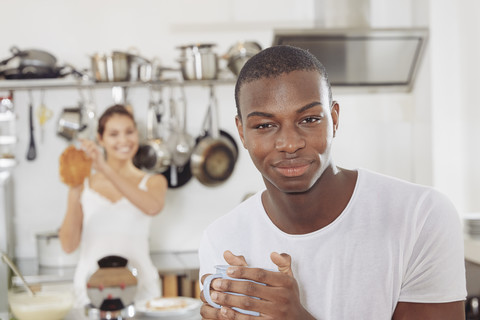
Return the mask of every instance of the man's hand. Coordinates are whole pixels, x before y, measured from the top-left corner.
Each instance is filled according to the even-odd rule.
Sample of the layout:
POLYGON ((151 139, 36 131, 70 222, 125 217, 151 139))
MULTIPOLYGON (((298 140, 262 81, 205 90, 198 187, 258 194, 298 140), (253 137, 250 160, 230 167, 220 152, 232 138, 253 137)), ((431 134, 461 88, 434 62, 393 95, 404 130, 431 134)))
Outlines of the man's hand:
MULTIPOLYGON (((226 319, 221 314, 221 310, 213 307, 208 304, 204 297, 204 291, 202 290, 200 297, 203 302, 203 306, 201 307, 200 314, 202 315, 202 319, 226 319)), ((228 250, 224 252, 224 258, 226 262, 230 265, 235 266, 248 266, 243 256, 235 256, 232 252, 228 250)), ((201 281, 203 285, 205 280, 210 274, 203 275, 201 281)), ((215 290, 211 288, 211 295, 214 294, 215 290)), ((214 279, 212 282, 212 287, 214 282, 215 282, 219 279, 214 279)))
POLYGON ((237 256, 232 253, 232 252, 227 250, 227 251, 224 252, 224 258, 226 262, 230 265, 235 266, 248 266, 244 257, 242 256, 237 256))
MULTIPOLYGON (((214 302, 223 305, 221 309, 214 308, 205 303, 201 309, 201 314, 204 319, 235 319, 239 320, 256 319, 314 319, 303 307, 300 302, 299 291, 298 284, 294 278, 291 268, 291 257, 287 254, 272 253, 270 257, 272 261, 277 265, 279 272, 266 270, 259 268, 246 268, 247 264, 244 258, 240 256, 236 256, 227 250, 224 255, 226 261, 231 265, 235 265, 228 269, 227 273, 231 277, 251 280, 262 283, 266 285, 243 281, 238 281, 223 279, 215 279, 212 283, 211 297, 214 302), (232 307, 259 312, 261 316, 257 317, 243 314, 232 309, 232 307), (233 292, 242 294, 246 296, 239 296, 226 293, 224 292, 233 292), (257 299, 251 297, 257 297, 257 299)), ((202 276, 202 283, 206 276, 202 276)), ((205 301, 202 293, 202 300, 205 301)))

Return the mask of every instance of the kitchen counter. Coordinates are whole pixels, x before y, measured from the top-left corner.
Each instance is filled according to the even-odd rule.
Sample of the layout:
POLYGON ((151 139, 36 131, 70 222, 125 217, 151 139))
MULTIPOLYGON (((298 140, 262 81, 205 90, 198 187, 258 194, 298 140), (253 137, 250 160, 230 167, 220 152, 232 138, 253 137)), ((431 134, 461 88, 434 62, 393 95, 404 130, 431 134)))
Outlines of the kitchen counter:
MULTIPOLYGON (((165 316, 160 316, 158 317, 139 314, 135 315, 135 317, 131 320, 200 320, 201 318, 199 311, 199 308, 188 312, 173 316, 171 315, 167 317, 165 316)), ((90 320, 85 314, 83 309, 72 309, 69 313, 64 320, 90 320)))
MULTIPOLYGON (((189 297, 187 297, 185 302, 187 308, 174 310, 173 309, 162 311, 149 311, 146 307, 145 303, 138 302, 138 305, 131 305, 124 309, 119 316, 119 319, 130 320, 201 320, 200 307, 202 304, 201 300, 189 297), (147 313, 143 313, 142 311, 148 311, 147 313)), ((100 320, 99 310, 92 308, 82 308, 74 307, 62 320, 100 320)), ((62 293, 63 292, 68 293, 73 291, 73 283, 68 283, 42 284, 41 291, 62 293)), ((13 315, 5 314, 0 314, 0 320, 5 320, 14 319, 13 315)), ((105 318, 109 318, 110 315, 105 315, 105 318)), ((35 311, 35 309, 30 309, 31 311, 35 311)), ((184 297, 179 299, 185 299, 184 297)))
MULTIPOLYGON (((31 284, 41 284, 43 285, 63 283, 72 284, 75 267, 40 267, 36 258, 29 259, 16 259, 16 263, 18 267, 23 274, 27 282, 31 284)), ((160 274, 174 274, 178 275, 193 274, 198 277, 198 270, 199 266, 198 259, 198 255, 196 251, 189 251, 187 252, 152 252, 151 257, 160 274)), ((136 314, 133 319, 138 320, 164 320, 168 319, 173 320, 200 320, 199 308, 180 315, 164 317, 166 316, 159 316, 159 317, 136 314)), ((64 320, 89 320, 83 309, 72 309, 64 320)), ((13 276, 12 281, 14 286, 22 286, 21 280, 17 276, 13 276)), ((0 320, 9 320, 5 315, 0 315, 0 320)))
MULTIPOLYGON (((26 281, 32 284, 40 283, 61 282, 71 282, 75 271, 75 267, 42 267, 38 265, 38 260, 35 258, 30 258, 26 259, 17 259, 16 263, 19 269, 23 274, 26 281)), ((198 255, 196 251, 189 251, 185 252, 152 252, 151 255, 152 261, 162 275, 170 273, 175 274, 180 274, 196 272, 199 268, 198 255)), ((21 281, 18 277, 14 276, 12 280, 14 285, 21 285, 21 281)))

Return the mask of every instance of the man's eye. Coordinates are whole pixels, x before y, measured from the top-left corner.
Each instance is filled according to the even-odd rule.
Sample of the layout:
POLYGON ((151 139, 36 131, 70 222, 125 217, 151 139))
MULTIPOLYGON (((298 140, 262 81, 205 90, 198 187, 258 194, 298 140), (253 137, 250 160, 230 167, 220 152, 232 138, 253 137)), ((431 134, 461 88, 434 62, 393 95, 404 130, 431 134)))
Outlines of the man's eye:
POLYGON ((317 117, 308 117, 304 119, 303 118, 302 123, 312 123, 319 122, 321 119, 317 117))
POLYGON ((267 123, 261 123, 263 124, 256 125, 255 128, 258 129, 264 129, 271 128, 272 126, 271 124, 267 123))

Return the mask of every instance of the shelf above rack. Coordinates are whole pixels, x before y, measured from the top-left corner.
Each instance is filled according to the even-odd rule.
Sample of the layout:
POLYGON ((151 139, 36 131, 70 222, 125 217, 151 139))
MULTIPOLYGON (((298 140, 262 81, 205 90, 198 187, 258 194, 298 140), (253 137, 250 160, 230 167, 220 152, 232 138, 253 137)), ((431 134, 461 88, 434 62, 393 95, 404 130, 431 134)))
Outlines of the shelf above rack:
POLYGON ((185 81, 171 80, 167 80, 143 82, 94 82, 89 80, 85 80, 72 78, 63 78, 59 79, 54 79, 9 80, 0 80, 0 91, 17 91, 51 89, 62 89, 103 88, 122 87, 126 88, 135 87, 145 87, 158 88, 172 86, 206 86, 231 85, 235 84, 236 79, 232 78, 227 79, 207 80, 191 80, 185 81))

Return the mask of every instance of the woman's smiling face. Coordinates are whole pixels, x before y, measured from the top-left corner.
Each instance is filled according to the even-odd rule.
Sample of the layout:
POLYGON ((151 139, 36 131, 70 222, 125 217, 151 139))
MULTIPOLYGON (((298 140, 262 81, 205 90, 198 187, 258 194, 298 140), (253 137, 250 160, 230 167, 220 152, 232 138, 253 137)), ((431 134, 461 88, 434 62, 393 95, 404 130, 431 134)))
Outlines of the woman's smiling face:
POLYGON ((132 119, 127 116, 118 114, 114 114, 109 118, 105 124, 105 129, 102 136, 98 138, 100 143, 105 150, 108 157, 111 158, 115 158, 121 160, 128 160, 133 158, 137 151, 139 146, 139 141, 138 132, 132 119))
POLYGON ((266 183, 274 186, 283 192, 292 193, 308 191, 315 183, 330 164, 331 145, 338 122, 338 104, 329 102, 326 86, 323 82, 319 73, 315 71, 295 71, 271 78, 262 78, 243 84, 239 96, 242 119, 237 119, 237 126, 243 145, 248 151, 256 167, 262 174, 266 183))

